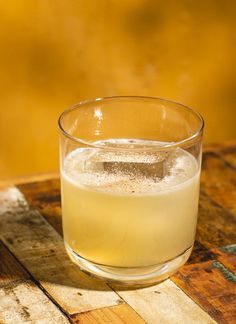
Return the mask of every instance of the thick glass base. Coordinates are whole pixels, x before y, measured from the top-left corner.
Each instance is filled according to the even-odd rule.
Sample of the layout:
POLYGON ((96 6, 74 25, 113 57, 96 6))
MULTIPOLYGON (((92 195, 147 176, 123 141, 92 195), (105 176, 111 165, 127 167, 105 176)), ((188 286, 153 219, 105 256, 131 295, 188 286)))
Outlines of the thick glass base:
POLYGON ((163 263, 155 265, 144 267, 138 267, 132 268, 108 266, 97 264, 87 260, 83 258, 77 254, 66 244, 65 244, 67 252, 72 261, 84 272, 88 274, 105 280, 111 282, 124 286, 137 286, 148 285, 160 282, 166 279, 171 275, 177 271, 188 259, 192 251, 192 246, 185 251, 180 255, 175 258, 163 263))

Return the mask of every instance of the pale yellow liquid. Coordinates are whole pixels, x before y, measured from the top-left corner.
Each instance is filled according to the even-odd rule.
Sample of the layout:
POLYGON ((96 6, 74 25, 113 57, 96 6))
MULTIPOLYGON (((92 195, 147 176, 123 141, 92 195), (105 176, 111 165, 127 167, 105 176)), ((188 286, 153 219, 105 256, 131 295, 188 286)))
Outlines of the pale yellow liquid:
POLYGON ((192 246, 194 240, 197 216, 199 189, 199 173, 197 163, 194 156, 179 148, 174 151, 160 154, 154 153, 140 153, 130 154, 126 153, 102 152, 96 149, 77 149, 67 156, 62 167, 62 205, 64 238, 67 245, 80 256, 94 263, 120 267, 139 267, 159 264, 175 258, 192 246), (166 161, 163 167, 162 159, 166 161))

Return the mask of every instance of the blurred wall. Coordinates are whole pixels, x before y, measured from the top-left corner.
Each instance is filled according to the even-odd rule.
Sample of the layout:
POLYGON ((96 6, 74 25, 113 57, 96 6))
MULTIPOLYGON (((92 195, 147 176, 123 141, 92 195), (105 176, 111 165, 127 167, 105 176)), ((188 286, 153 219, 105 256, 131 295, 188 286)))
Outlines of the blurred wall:
POLYGON ((81 100, 96 97, 118 95, 148 95, 162 97, 182 102, 195 108, 201 112, 206 121, 205 142, 213 142, 236 138, 235 82, 236 44, 235 34, 236 20, 236 2, 227 0, 184 1, 130 0, 117 1, 111 0, 13 0, 0 2, 0 151, 0 179, 21 175, 58 169, 58 149, 57 116, 67 107, 81 100))

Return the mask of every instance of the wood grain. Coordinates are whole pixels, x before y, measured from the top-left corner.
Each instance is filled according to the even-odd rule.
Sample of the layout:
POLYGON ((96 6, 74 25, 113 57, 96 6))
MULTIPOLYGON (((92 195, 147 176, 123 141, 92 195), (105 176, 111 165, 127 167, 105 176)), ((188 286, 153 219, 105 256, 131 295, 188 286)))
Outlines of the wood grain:
POLYGON ((27 204, 22 194, 15 188, 10 188, 0 192, 0 222, 1 230, 0 237, 7 246, 29 271, 41 284, 57 303, 69 313, 76 313, 102 307, 117 305, 120 301, 118 295, 114 292, 102 281, 93 279, 80 271, 77 266, 70 261, 65 251, 63 242, 60 236, 44 219, 38 212, 30 209, 27 204))
POLYGON ((209 152, 203 155, 202 171, 201 180, 201 187, 202 191, 206 193, 211 199, 221 206, 227 209, 233 213, 236 221, 236 171, 232 168, 223 160, 216 154, 211 152, 209 152))
POLYGON ((198 304, 219 323, 235 323, 236 313, 236 283, 229 279, 228 275, 230 274, 225 266, 218 261, 210 261, 192 265, 187 265, 181 268, 178 273, 171 278, 186 294, 198 304))
POLYGON ((197 227, 196 240, 206 247, 210 249, 214 247, 228 245, 236 242, 236 219, 235 215, 231 212, 223 208, 218 205, 207 196, 203 192, 200 196, 199 206, 198 221, 197 227))
POLYGON ((20 265, 13 256, 9 253, 8 249, 4 246, 2 242, 0 240, 0 287, 13 281, 17 281, 21 279, 28 279, 29 275, 27 273, 20 265))
POLYGON ((215 254, 210 250, 215 247, 223 246, 231 244, 236 242, 236 225, 235 216, 229 211, 221 207, 216 203, 210 199, 207 195, 202 192, 201 191, 199 203, 198 222, 197 226, 196 239, 194 245, 193 251, 187 264, 202 262, 215 259, 215 254))
POLYGON ((40 320, 41 323, 69 323, 68 319, 60 311, 37 286, 36 284, 29 279, 30 278, 28 274, 11 254, 0 240, 0 323, 12 324, 25 323, 35 323, 40 320))
POLYGON ((131 307, 126 304, 122 304, 120 305, 103 308, 75 315, 71 317, 74 324, 75 323, 88 324, 86 323, 94 324, 101 324, 105 323, 110 324, 128 324, 133 323, 138 324, 142 324, 146 323, 131 307))
MULTIPOLYGON (((217 259, 218 260, 232 272, 235 274, 236 274, 236 244, 232 244, 232 245, 227 246, 213 249, 212 251, 215 255, 217 259)), ((236 280, 236 275, 235 277, 235 282, 236 280)))
MULTIPOLYGON (((167 280, 154 286, 136 290, 116 290, 122 298, 149 324, 160 323, 167 324, 171 323, 180 324, 186 323, 191 324, 191 323, 206 324, 215 323, 215 321, 196 304, 178 287, 170 280, 167 280)), ((116 285, 112 287, 116 289, 116 285)))
POLYGON ((19 190, 23 193, 29 204, 32 208, 37 209, 46 220, 54 227, 58 233, 62 235, 61 209, 60 184, 59 179, 46 179, 48 180, 27 183, 18 185, 19 190))
POLYGON ((40 289, 33 283, 29 281, 22 280, 21 282, 14 282, 4 286, 0 288, 0 323, 9 324, 33 323, 56 324, 65 324, 70 322, 58 309, 40 289))

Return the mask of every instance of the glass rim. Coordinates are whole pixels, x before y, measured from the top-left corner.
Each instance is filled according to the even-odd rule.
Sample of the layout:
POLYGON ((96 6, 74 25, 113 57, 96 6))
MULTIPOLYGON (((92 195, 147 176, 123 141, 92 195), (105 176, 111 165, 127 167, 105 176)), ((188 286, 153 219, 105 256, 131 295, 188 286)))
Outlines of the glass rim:
POLYGON ((117 151, 117 150, 132 151, 143 151, 144 149, 139 147, 127 148, 119 147, 105 146, 101 144, 94 144, 94 142, 87 141, 81 138, 71 135, 63 128, 62 123, 63 118, 68 114, 73 111, 78 109, 82 106, 102 101, 102 102, 117 99, 128 99, 133 100, 137 99, 150 100, 158 100, 162 102, 174 104, 188 112, 194 114, 199 119, 200 125, 198 129, 190 136, 183 139, 183 140, 171 142, 170 143, 155 147, 156 146, 145 147, 145 150, 164 150, 172 147, 181 146, 193 141, 197 138, 202 135, 204 127, 204 120, 201 114, 197 111, 181 103, 171 100, 157 97, 147 96, 107 96, 105 97, 100 97, 93 99, 84 100, 77 103, 64 110, 60 115, 58 119, 58 126, 59 130, 64 136, 73 141, 90 147, 102 149, 107 149, 117 151))

